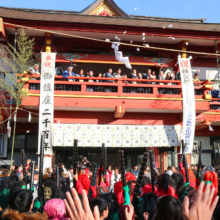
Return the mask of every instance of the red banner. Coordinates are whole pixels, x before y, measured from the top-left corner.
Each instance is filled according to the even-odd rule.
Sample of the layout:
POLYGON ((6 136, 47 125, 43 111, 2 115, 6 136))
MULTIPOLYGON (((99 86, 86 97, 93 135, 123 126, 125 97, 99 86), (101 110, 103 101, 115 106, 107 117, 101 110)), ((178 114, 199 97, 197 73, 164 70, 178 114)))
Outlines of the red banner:
POLYGON ((154 151, 154 155, 155 165, 156 169, 160 168, 160 163, 159 158, 160 160, 159 155, 159 151, 158 147, 154 147, 153 149, 154 151))

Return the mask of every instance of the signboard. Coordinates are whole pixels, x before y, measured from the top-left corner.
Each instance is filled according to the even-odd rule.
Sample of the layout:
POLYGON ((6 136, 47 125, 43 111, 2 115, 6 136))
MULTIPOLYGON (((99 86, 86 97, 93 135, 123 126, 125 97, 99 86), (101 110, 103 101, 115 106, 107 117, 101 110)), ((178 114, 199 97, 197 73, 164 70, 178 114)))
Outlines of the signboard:
POLYGON ((41 55, 41 74, 40 93, 40 97, 39 118, 39 125, 38 146, 38 155, 40 152, 40 146, 41 134, 43 134, 45 138, 44 149, 44 154, 49 155, 53 154, 52 147, 52 126, 53 122, 54 106, 54 85, 55 65, 56 53, 50 53, 42 52, 41 55))
POLYGON ((195 128, 195 104, 194 87, 192 75, 190 59, 188 58, 179 58, 179 62, 181 78, 182 87, 183 99, 183 132, 184 140, 186 144, 186 153, 192 153, 193 147, 195 128))
POLYGON ((76 139, 78 140, 78 146, 85 147, 101 147, 103 142, 107 148, 108 147, 145 147, 180 146, 181 134, 181 125, 174 125, 176 126, 168 125, 115 125, 75 124, 53 124, 53 146, 73 147, 73 140, 76 139))
MULTIPOLYGON (((48 156, 46 156, 44 157, 43 166, 43 174, 46 168, 51 168, 52 166, 52 157, 48 156)), ((40 160, 38 160, 38 167, 40 167, 40 160)))
POLYGON ((51 168, 52 166, 52 164, 51 157, 44 157, 44 163, 43 170, 45 170, 47 168, 51 168))

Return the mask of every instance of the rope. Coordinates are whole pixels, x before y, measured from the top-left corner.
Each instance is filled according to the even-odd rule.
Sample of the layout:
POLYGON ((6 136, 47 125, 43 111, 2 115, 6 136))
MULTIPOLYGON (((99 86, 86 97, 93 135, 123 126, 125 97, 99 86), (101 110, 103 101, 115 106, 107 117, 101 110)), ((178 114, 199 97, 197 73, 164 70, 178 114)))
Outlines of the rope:
POLYGON ((1 122, 0 123, 1 124, 3 124, 11 118, 17 111, 17 110, 21 110, 25 112, 26 112, 39 116, 39 114, 29 111, 25 110, 21 108, 16 108, 16 110, 10 115, 12 116, 10 116, 5 120, 1 122))
MULTIPOLYGON (((111 44, 115 42, 116 41, 112 41, 108 40, 109 41, 94 38, 81 36, 69 34, 61 33, 54 31, 50 31, 43 29, 39 29, 25 26, 21 25, 14 24, 6 22, 0 21, 0 23, 17 27, 27 29, 33 30, 50 33, 55 34, 72 37, 89 40, 100 42, 110 43, 111 44)), ((220 57, 220 54, 210 53, 200 52, 190 51, 186 51, 174 49, 163 48, 157 47, 146 46, 131 44, 119 42, 117 42, 118 44, 128 46, 148 49, 161 50, 175 52, 182 53, 193 54, 197 54, 201 55, 210 56, 220 57)))
POLYGON ((16 112, 15 110, 7 119, 1 122, 0 123, 1 124, 2 124, 10 119, 16 112))
POLYGON ((18 110, 21 110, 35 115, 39 116, 39 114, 29 111, 25 110, 21 108, 18 108, 18 110))

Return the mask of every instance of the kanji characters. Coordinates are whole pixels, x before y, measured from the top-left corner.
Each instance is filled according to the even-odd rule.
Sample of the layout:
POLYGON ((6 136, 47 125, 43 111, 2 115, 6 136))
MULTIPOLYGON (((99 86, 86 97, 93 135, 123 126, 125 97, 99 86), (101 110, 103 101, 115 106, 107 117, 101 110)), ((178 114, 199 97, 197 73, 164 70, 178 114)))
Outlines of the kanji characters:
POLYGON ((45 124, 46 129, 47 128, 47 124, 50 123, 49 119, 47 118, 41 123, 45 124))
POLYGON ((51 104, 51 96, 47 95, 48 96, 45 96, 43 101, 42 104, 51 104))
POLYGON ((45 67, 47 67, 52 68, 51 63, 52 62, 45 62, 45 67))
POLYGON ((50 56, 51 55, 47 55, 46 59, 44 60, 48 61, 52 60, 50 56))
POLYGON ((44 91, 47 92, 51 92, 51 84, 49 83, 48 83, 44 84, 43 88, 44 86, 44 91))
POLYGON ((180 63, 181 68, 190 68, 189 65, 189 60, 181 60, 180 63))

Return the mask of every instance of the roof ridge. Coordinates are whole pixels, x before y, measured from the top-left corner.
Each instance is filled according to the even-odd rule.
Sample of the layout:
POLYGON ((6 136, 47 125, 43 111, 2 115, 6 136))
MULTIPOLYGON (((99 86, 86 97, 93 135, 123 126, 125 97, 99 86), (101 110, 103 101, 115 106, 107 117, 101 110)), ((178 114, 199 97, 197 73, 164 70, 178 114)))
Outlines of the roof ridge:
POLYGON ((206 22, 204 21, 208 19, 206 18, 200 18, 196 19, 188 18, 178 18, 162 17, 152 16, 136 15, 129 15, 133 18, 137 18, 152 19, 156 19, 167 20, 171 20, 176 21, 174 20, 180 21, 180 20, 184 21, 182 20, 189 21, 197 21, 206 22))
POLYGON ((37 9, 31 8, 24 8, 10 7, 6 7, 0 6, 0 8, 13 10, 22 11, 32 11, 30 12, 42 11, 49 12, 47 11, 61 12, 74 13, 78 13, 78 11, 63 10, 51 9, 43 9, 35 8, 37 9))

